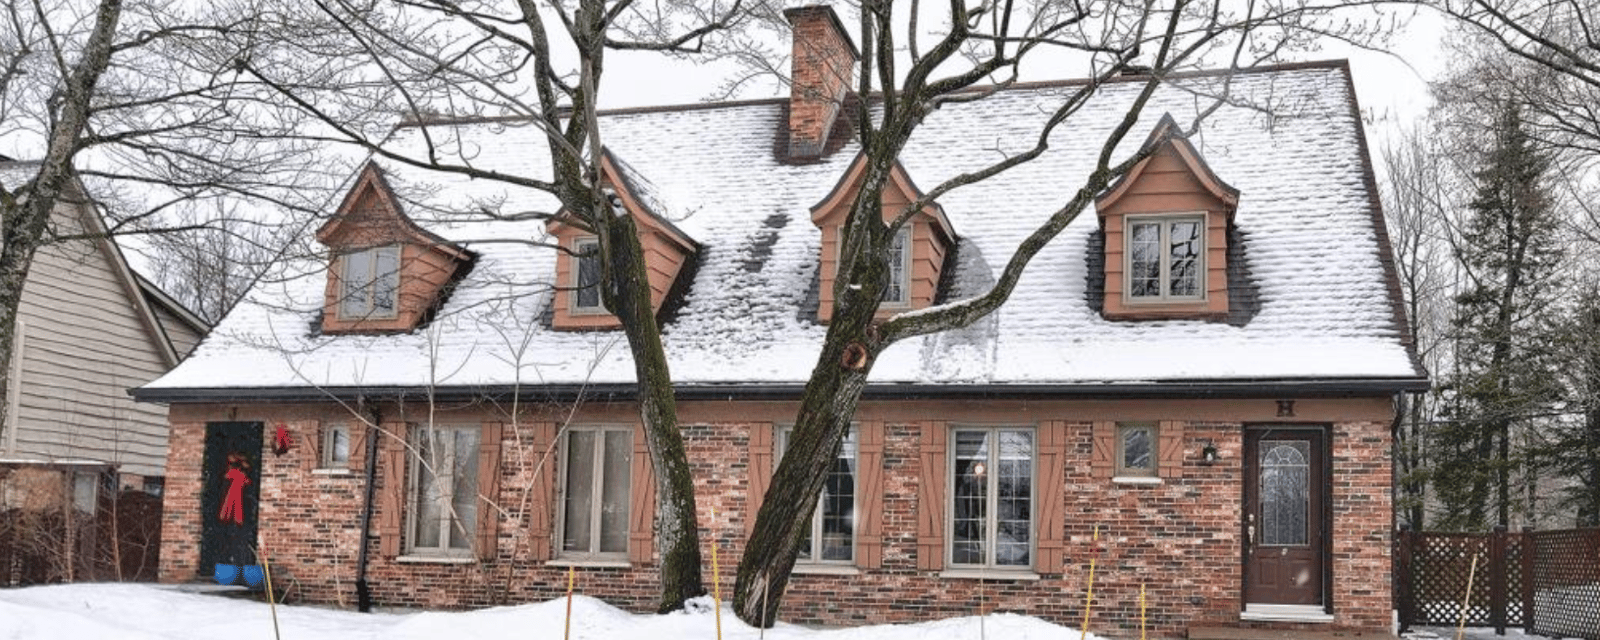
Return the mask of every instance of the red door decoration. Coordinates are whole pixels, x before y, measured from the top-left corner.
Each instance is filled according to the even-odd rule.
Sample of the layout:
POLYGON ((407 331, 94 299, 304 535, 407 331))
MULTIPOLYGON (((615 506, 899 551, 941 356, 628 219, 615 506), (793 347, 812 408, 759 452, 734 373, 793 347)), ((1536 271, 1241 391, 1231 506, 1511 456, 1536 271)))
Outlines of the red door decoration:
POLYGON ((232 520, 235 524, 243 524, 243 489, 250 481, 245 470, 249 468, 249 463, 243 454, 233 453, 228 456, 228 464, 229 468, 224 477, 230 484, 218 518, 224 521, 232 520))
POLYGON ((276 427, 273 443, 273 451, 275 455, 281 456, 289 451, 292 445, 292 441, 285 424, 279 423, 276 427))

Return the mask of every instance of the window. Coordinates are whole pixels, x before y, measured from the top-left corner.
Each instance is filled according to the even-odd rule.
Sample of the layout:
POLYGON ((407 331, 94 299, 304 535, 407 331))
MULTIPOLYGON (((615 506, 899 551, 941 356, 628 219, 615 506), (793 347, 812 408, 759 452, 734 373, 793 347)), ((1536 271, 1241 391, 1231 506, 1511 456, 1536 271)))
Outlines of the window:
MULTIPOLYGON (((854 544, 856 500, 857 434, 853 427, 846 437, 839 454, 830 468, 816 509, 812 514, 809 532, 802 541, 797 563, 851 563, 854 559, 854 544)), ((787 446, 793 428, 786 428, 779 433, 777 454, 780 459, 787 446)))
POLYGON ((1115 475, 1119 477, 1155 477, 1157 473, 1157 459, 1155 451, 1157 441, 1157 427, 1152 423, 1118 424, 1115 457, 1115 475))
POLYGON ((910 227, 906 226, 897 231, 891 243, 886 257, 887 265, 888 283, 883 292, 883 304, 901 306, 909 304, 909 293, 910 227))
POLYGON ((477 520, 479 427, 430 427, 416 430, 421 435, 416 442, 415 472, 411 474, 414 509, 410 510, 412 517, 412 551, 443 555, 468 555, 470 551, 477 520))
POLYGON ((599 242, 594 238, 581 238, 574 242, 575 263, 572 299, 572 308, 574 312, 604 312, 600 293, 601 269, 601 259, 599 253, 599 242))
POLYGON ((565 437, 565 469, 562 475, 563 487, 562 522, 559 528, 561 556, 569 558, 619 559, 625 557, 628 550, 631 469, 633 428, 629 427, 577 427, 568 431, 565 437))
POLYGON ((952 457, 951 564, 977 568, 1026 568, 1031 565, 1033 484, 1034 434, 1031 429, 997 428, 962 428, 954 430, 954 453, 952 457))
POLYGON ((349 427, 345 425, 332 425, 323 429, 320 456, 320 468, 343 468, 348 466, 350 459, 350 450, 351 444, 349 427))
POLYGON ((1127 283, 1129 300, 1155 302, 1200 300, 1205 296, 1202 284, 1205 223, 1203 215, 1129 217, 1127 225, 1127 283))
POLYGON ((346 320, 369 318, 392 318, 396 314, 399 285, 399 246, 385 246, 344 254, 342 258, 342 287, 340 307, 340 318, 346 320))

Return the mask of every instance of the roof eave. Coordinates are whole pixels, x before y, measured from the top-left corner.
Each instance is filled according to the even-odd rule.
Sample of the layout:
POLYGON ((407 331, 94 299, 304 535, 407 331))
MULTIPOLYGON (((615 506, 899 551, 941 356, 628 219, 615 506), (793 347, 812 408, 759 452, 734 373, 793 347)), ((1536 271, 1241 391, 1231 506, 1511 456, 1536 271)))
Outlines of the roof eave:
MULTIPOLYGON (((879 383, 868 384, 861 397, 866 400, 1144 399, 1333 398, 1372 397, 1429 390, 1431 382, 1425 377, 1369 377, 1365 378, 1253 379, 1163 382, 964 384, 879 383)), ((637 399, 637 386, 629 383, 556 385, 494 385, 442 388, 399 386, 377 387, 162 388, 133 388, 128 392, 139 402, 195 404, 214 403, 260 403, 371 400, 432 395, 437 399, 520 395, 523 400, 553 402, 631 402, 637 399)), ((803 383, 769 383, 765 384, 727 384, 677 385, 676 394, 678 401, 797 401, 804 393, 803 383)))

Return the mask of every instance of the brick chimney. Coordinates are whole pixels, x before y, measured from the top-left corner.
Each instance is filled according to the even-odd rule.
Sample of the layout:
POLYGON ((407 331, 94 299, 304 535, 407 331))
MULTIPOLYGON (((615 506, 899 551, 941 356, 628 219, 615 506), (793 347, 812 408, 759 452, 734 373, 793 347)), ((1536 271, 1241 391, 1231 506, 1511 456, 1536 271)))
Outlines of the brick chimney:
POLYGON ((791 90, 788 126, 788 156, 799 158, 814 158, 821 155, 844 99, 850 88, 855 63, 859 58, 858 50, 834 11, 827 5, 814 5, 787 9, 783 12, 793 29, 791 90))

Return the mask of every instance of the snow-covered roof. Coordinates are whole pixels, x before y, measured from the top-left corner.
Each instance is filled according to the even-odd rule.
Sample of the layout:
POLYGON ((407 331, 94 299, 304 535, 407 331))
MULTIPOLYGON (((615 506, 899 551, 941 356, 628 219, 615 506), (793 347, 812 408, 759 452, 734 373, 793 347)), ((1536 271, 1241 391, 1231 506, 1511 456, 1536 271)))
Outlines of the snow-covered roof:
MULTIPOLYGON (((1217 175, 1241 192, 1234 223, 1258 307, 1246 322, 1106 321, 1089 302, 1091 243, 1098 227, 1093 210, 1086 211, 1034 259, 1004 308, 970 328, 904 341, 885 350, 870 373, 873 383, 934 389, 976 385, 1112 386, 1337 380, 1417 381, 1423 378, 1402 338, 1390 273, 1385 267, 1370 166, 1345 64, 1323 63, 1253 71, 1232 78, 1233 105, 1220 108, 1189 140, 1217 175)), ((478 260, 429 325, 405 335, 316 335, 311 328, 322 309, 326 265, 315 259, 289 264, 290 277, 263 281, 181 366, 138 392, 149 399, 179 399, 200 390, 600 385, 633 383, 633 367, 621 331, 561 332, 548 327, 556 256, 551 250, 503 240, 545 240, 543 221, 472 222, 455 211, 555 212, 558 203, 546 193, 386 163, 389 181, 420 225, 477 253, 478 260)), ((854 143, 812 164, 785 163, 773 154, 785 103, 765 101, 612 112, 600 118, 605 145, 659 213, 702 245, 692 283, 663 328, 673 378, 683 389, 802 385, 815 363, 826 328, 815 320, 820 235, 807 210, 833 188, 859 149, 854 143)), ((953 266, 943 275, 942 300, 983 293, 1023 238, 1073 195, 1141 84, 1109 84, 1055 135, 1045 156, 989 180, 950 192, 938 201, 960 237, 953 266)), ((1031 147, 1046 115, 1077 86, 1060 84, 1013 88, 976 103, 947 105, 929 116, 900 158, 912 179, 925 186, 1031 147)), ((551 175, 539 128, 514 120, 431 124, 430 139, 481 168, 544 178, 551 175)), ((1180 86, 1158 90, 1120 152, 1133 153, 1165 113, 1184 123, 1208 102, 1180 86)), ((1219 77, 1197 77, 1178 83, 1213 88, 1219 77)), ((400 132, 401 144, 421 144, 415 128, 400 132)))

